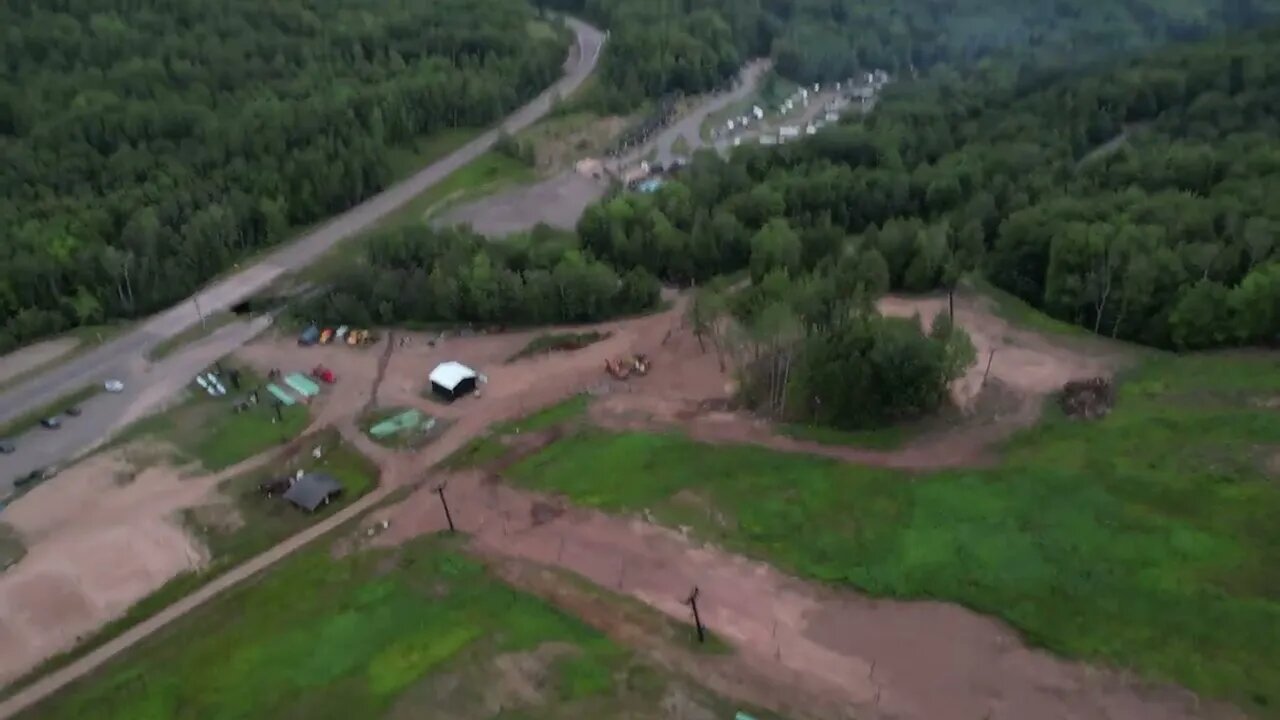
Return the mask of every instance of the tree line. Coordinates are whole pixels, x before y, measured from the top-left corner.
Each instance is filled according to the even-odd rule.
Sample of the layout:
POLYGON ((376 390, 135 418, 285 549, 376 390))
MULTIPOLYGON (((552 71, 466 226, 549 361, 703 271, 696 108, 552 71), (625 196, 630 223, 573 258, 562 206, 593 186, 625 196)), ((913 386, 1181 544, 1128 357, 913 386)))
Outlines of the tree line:
POLYGON ((601 78, 593 97, 602 110, 631 109, 644 100, 676 92, 703 92, 729 81, 744 58, 771 56, 780 74, 802 83, 844 79, 863 69, 882 68, 904 76, 942 66, 1008 73, 1024 82, 1035 81, 1045 73, 1158 46, 1166 42, 1199 40, 1232 28, 1248 27, 1277 16, 1280 6, 1273 0, 1187 0, 1176 3, 1154 0, 1105 3, 1081 0, 915 0, 891 3, 864 0, 705 0, 695 3, 672 0, 534 0, 536 5, 584 15, 612 30, 603 56, 601 78))
POLYGON ((451 324, 516 325, 593 322, 652 309, 658 302, 660 285, 652 275, 637 267, 620 272, 582 251, 573 235, 540 226, 528 234, 495 243, 464 227, 440 229, 419 225, 409 225, 369 237, 364 258, 336 277, 328 288, 296 305, 294 312, 303 319, 333 325, 451 324))
POLYGON ((349 0, 205 3, 188 0, 63 0, 54 4, 17 0, 0 7, 5 40, 0 48, 0 351, 68 327, 148 314, 175 302, 249 254, 281 240, 292 230, 346 209, 391 182, 391 157, 409 140, 448 128, 485 126, 555 81, 566 51, 567 39, 530 35, 533 8, 518 0, 439 0, 432 2, 349 0))
POLYGON ((1275 342, 1280 333, 1279 207, 1270 200, 1280 188, 1280 33, 1265 31, 1172 48, 1147 58, 1117 61, 1026 89, 1014 75, 967 76, 941 67, 921 80, 891 89, 874 113, 781 148, 739 148, 729 161, 701 153, 680 178, 650 195, 624 195, 587 210, 578 226, 584 247, 611 263, 640 266, 671 283, 696 283, 726 272, 747 268, 757 280, 776 268, 797 276, 832 266, 856 284, 910 291, 953 288, 966 273, 976 271, 1050 314, 1107 335, 1164 347, 1196 348, 1231 344, 1275 342))
POLYGON ((695 290, 685 317, 706 352, 708 342, 726 366, 731 360, 740 381, 739 397, 754 409, 786 420, 846 429, 864 429, 931 415, 947 402, 949 385, 974 363, 974 348, 967 334, 952 324, 949 314, 939 314, 926 330, 919 318, 886 318, 873 307, 880 288, 864 283, 850 291, 847 279, 866 278, 851 265, 841 268, 828 263, 814 273, 794 275, 779 267, 745 287, 728 288, 720 277, 695 290))

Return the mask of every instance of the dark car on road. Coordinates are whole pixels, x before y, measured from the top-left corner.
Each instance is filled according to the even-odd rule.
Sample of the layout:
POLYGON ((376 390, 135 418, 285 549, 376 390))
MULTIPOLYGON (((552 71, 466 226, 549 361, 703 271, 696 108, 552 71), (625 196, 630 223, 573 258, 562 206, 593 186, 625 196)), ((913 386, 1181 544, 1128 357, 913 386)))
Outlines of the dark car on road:
POLYGON ((40 425, 47 429, 57 429, 61 427, 62 423, 61 418, 56 416, 52 416, 40 420, 40 425))
POLYGON ((16 448, 15 444, 10 440, 6 438, 0 438, 0 454, 10 454, 15 452, 16 448))
POLYGON ((72 417, 79 417, 82 413, 82 409, 78 406, 72 406, 65 411, 65 415, 72 417))
POLYGON ((26 475, 14 481, 14 487, 21 487, 28 486, 53 477, 57 472, 56 468, 49 467, 47 468, 37 468, 26 475))

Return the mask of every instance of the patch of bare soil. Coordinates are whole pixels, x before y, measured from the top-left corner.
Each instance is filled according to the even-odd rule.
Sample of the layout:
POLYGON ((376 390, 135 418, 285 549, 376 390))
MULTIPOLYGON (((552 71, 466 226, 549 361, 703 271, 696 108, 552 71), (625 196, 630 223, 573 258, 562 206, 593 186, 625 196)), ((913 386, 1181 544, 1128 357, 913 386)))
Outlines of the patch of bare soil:
MULTIPOLYGON (((1104 720, 1240 718, 1236 710, 1201 702, 1180 688, 1147 686, 1121 674, 1066 661, 1027 647, 1006 625, 947 603, 882 601, 797 580, 769 566, 693 542, 677 533, 639 521, 572 507, 550 521, 534 523, 533 505, 549 499, 484 480, 483 472, 471 472, 450 478, 450 507, 459 530, 470 535, 473 551, 494 559, 510 582, 536 591, 629 644, 646 649, 720 693, 797 717, 834 718, 966 719, 1085 718, 1104 720), (690 609, 684 602, 695 585, 700 591, 699 608, 708 627, 737 651, 723 658, 697 655, 692 662, 669 648, 657 647, 643 628, 564 582, 539 577, 536 565, 567 570, 599 587, 637 600, 679 622, 688 622, 690 609)), ((446 522, 434 493, 421 491, 374 516, 391 522, 376 543, 395 545, 417 534, 442 531, 446 522)))
POLYGON ((80 340, 72 336, 48 340, 30 345, 0 356, 0 384, 48 364, 70 352, 80 345, 80 340))
POLYGON ((577 115, 543 121, 521 133, 519 139, 534 143, 535 165, 539 175, 550 175, 572 168, 575 162, 581 158, 599 155, 624 131, 629 123, 629 118, 616 116, 592 117, 577 115))
MULTIPOLYGON (((140 469, 131 464, 129 447, 93 456, 61 472, 54 481, 42 483, 6 510, 5 517, 27 549, 26 555, 0 577, 0 684, 23 674, 48 657, 71 647, 80 638, 93 632, 180 573, 201 566, 207 559, 206 550, 185 529, 180 518, 184 510, 207 504, 216 494, 214 479, 184 479, 182 471, 164 463, 140 469)), ((134 450, 140 457, 156 457, 164 453, 134 450)))

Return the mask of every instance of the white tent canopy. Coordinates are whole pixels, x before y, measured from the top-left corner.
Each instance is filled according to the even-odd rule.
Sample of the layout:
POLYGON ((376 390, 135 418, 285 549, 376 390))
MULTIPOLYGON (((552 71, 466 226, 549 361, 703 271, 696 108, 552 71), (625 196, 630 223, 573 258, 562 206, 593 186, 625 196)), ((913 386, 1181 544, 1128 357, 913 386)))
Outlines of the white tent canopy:
POLYGON ((429 375, 430 382, 441 387, 450 392, 454 391, 461 382, 470 379, 477 379, 477 373, 470 368, 455 361, 449 361, 440 364, 429 375))

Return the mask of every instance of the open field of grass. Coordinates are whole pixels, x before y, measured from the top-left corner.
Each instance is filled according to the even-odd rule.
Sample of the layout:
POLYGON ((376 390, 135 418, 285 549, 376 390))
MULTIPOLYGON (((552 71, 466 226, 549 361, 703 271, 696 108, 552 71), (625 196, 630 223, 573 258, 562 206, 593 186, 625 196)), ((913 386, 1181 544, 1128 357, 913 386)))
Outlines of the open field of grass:
POLYGON ((600 634, 536 598, 514 590, 492 578, 482 566, 457 552, 448 541, 421 540, 395 551, 367 551, 335 560, 323 544, 292 558, 261 580, 241 586, 178 622, 102 670, 21 717, 126 719, 153 718, 413 718, 418 719, 668 717, 673 699, 683 704, 683 717, 733 717, 735 706, 638 659, 600 634))
POLYGON ((580 503, 609 510, 651 509, 663 522, 693 526, 703 536, 811 579, 852 586, 877 596, 950 600, 1011 622, 1032 642, 1061 654, 1126 668, 1239 704, 1258 716, 1280 717, 1280 646, 1273 642, 1280 620, 1280 504, 1280 365, 1272 354, 1156 358, 1122 379, 1116 411, 1100 423, 1077 423, 1058 416, 1012 440, 1000 468, 912 476, 748 447, 710 447, 673 435, 613 434, 591 429, 569 436, 511 468, 512 479, 531 488, 565 493, 580 503), (671 496, 684 489, 704 496, 725 519, 724 525, 671 496))
POLYGON ((233 526, 219 526, 202 518, 200 510, 188 510, 185 515, 186 523, 195 530, 209 549, 213 564, 232 566, 263 551, 359 498, 375 487, 379 473, 378 468, 355 448, 344 440, 336 429, 327 429, 307 436, 297 455, 287 462, 273 463, 263 468, 228 479, 219 488, 221 494, 230 499, 239 522, 233 526), (305 513, 279 497, 266 498, 257 491, 261 483, 298 471, 324 473, 339 481, 343 487, 343 494, 339 499, 311 514, 305 513), (314 458, 311 453, 314 448, 321 448, 321 458, 314 458))
POLYGON ((282 420, 278 421, 269 395, 263 390, 260 404, 240 413, 233 412, 233 402, 265 383, 249 370, 241 368, 241 390, 237 391, 228 386, 228 396, 212 397, 197 388, 190 390, 187 399, 169 410, 142 420, 130 428, 116 443, 148 437, 171 445, 183 458, 199 462, 206 470, 217 471, 291 440, 305 429, 309 421, 309 412, 304 404, 281 408, 282 420))
POLYGON ((477 466, 501 457, 505 453, 505 448, 501 441, 502 436, 525 432, 536 432, 566 423, 584 415, 590 400, 589 395, 579 394, 520 419, 494 426, 486 434, 476 437, 444 461, 444 467, 456 469, 477 466))

